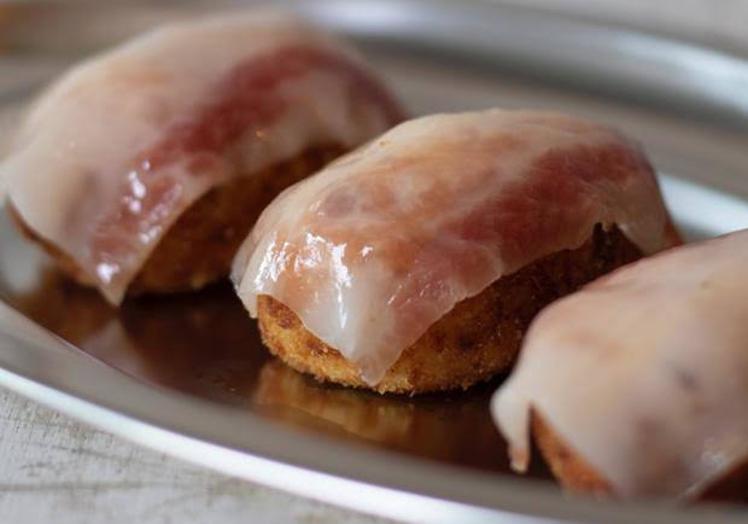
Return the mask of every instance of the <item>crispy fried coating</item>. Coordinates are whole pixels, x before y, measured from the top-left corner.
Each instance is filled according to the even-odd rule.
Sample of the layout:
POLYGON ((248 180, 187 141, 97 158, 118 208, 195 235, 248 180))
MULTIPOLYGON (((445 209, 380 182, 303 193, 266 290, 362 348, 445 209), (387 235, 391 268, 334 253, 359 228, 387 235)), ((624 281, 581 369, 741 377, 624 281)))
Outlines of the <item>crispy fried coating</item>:
POLYGON ((531 425, 533 437, 540 451, 553 474, 559 481, 564 488, 570 491, 590 494, 603 497, 611 495, 613 491, 612 486, 553 430, 537 413, 533 412, 531 425))
MULTIPOLYGON (((588 241, 577 249, 558 252, 541 259, 510 275, 502 277, 480 293, 459 303, 448 313, 428 329, 414 344, 407 348, 379 384, 372 388, 381 393, 389 392, 411 394, 466 388, 510 369, 518 354, 523 336, 532 319, 547 304, 605 273, 641 257, 641 252, 615 227, 607 231, 598 225, 588 241)), ((271 352, 295 369, 312 375, 321 380, 362 388, 370 387, 359 377, 358 370, 335 349, 327 345, 306 329, 296 314, 283 304, 266 294, 258 297, 258 317, 263 340, 271 352)))

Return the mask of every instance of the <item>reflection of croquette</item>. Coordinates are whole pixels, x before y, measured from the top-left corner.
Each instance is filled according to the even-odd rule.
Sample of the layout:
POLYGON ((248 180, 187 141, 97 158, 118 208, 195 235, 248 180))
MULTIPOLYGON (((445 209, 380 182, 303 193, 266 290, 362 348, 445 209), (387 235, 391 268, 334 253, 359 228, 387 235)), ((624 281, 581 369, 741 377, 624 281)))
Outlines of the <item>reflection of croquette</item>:
MULTIPOLYGON (((503 444, 486 412, 487 395, 491 388, 477 388, 473 391, 452 396, 442 394, 411 397, 382 395, 320 383, 292 369, 276 359, 271 359, 262 368, 253 397, 253 404, 268 416, 305 429, 314 428, 325 433, 359 438, 382 447, 461 465, 497 471, 510 472, 506 457, 491 453, 491 449, 503 444)), ((538 470, 537 474, 547 477, 544 471, 538 470)))
MULTIPOLYGON (((414 436, 414 421, 418 415, 415 407, 405 402, 334 387, 327 387, 313 381, 276 360, 272 359, 263 366, 253 398, 257 405, 272 409, 273 416, 293 421, 294 413, 304 413, 308 417, 301 422, 305 425, 310 423, 309 416, 344 431, 384 445, 407 446, 414 436)), ((435 432, 433 438, 439 438, 439 432, 435 432)))
POLYGON ((131 352, 143 363, 143 368, 157 382, 193 394, 233 404, 245 405, 247 394, 267 356, 263 350, 255 324, 247 321, 244 312, 229 286, 218 285, 197 293, 178 296, 153 297, 147 300, 127 301, 119 310, 119 318, 131 352))
POLYGON ((116 317, 116 310, 103 300, 100 294, 89 288, 85 288, 77 285, 55 270, 47 269, 38 273, 39 283, 30 291, 5 298, 13 307, 37 323, 71 343, 80 346, 92 335, 110 322, 116 317))
MULTIPOLYGON (((478 295, 460 302, 447 314, 433 325, 412 345, 406 349, 374 389, 381 392, 413 393, 464 388, 507 370, 516 357, 525 329, 538 311, 553 300, 570 292, 595 278, 639 257, 640 251, 616 229, 606 232, 598 227, 592 237, 580 248, 551 255, 531 264, 517 272, 500 279, 478 295)), ((258 298, 258 317, 264 342, 272 352, 293 367, 318 378, 357 387, 366 387, 356 368, 337 351, 310 333, 291 310, 273 298, 263 295, 258 298)))
POLYGON ((642 152, 617 132, 593 123, 558 114, 496 110, 468 113, 434 115, 405 122, 295 186, 268 206, 234 261, 233 278, 240 298, 259 323, 268 348, 293 367, 324 380, 385 392, 412 393, 464 388, 508 369, 516 356, 523 333, 533 316, 550 302, 608 271, 678 242, 652 170, 642 152))
POLYGON ((393 97, 353 49, 344 42, 292 15, 271 9, 245 12, 169 24, 84 62, 68 71, 32 105, 1 168, 15 219, 53 254, 63 268, 81 282, 97 286, 110 303, 119 304, 126 294, 163 293, 196 289, 228 275, 232 257, 264 206, 283 189, 316 171, 331 159, 381 133, 401 119, 401 110, 393 97))

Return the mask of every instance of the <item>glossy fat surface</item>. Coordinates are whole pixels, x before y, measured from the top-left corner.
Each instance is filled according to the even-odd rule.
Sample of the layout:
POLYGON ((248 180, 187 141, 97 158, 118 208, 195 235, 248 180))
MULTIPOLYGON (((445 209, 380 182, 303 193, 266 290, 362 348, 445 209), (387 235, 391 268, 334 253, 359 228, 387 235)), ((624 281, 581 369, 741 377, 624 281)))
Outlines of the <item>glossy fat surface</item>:
POLYGON ((530 410, 537 412, 552 429, 612 485, 619 496, 692 496, 719 476, 748 459, 748 283, 744 264, 748 256, 748 232, 740 232, 714 240, 675 249, 615 272, 543 311, 529 330, 518 367, 493 399, 493 413, 509 443, 515 466, 523 470, 529 458, 528 417, 530 410))
POLYGON ((651 168, 639 149, 611 129, 558 114, 491 110, 480 112, 424 117, 401 125, 285 192, 266 210, 235 261, 233 277, 245 305, 256 315, 256 295, 268 294, 290 307, 313 333, 360 367, 363 379, 375 385, 403 351, 458 302, 480 292, 497 279, 541 257, 560 250, 578 247, 589 237, 596 223, 615 224, 647 254, 658 250, 670 243, 668 218, 651 168))
POLYGON ((69 255, 97 283, 111 303, 120 301, 129 283, 166 230, 188 206, 213 187, 236 175, 248 176, 314 146, 330 143, 353 147, 388 128, 400 118, 397 107, 381 84, 367 72, 356 55, 340 42, 288 14, 270 9, 234 13, 165 26, 75 67, 43 94, 30 110, 9 157, 0 166, 0 172, 6 180, 10 199, 25 221, 34 231, 69 255))

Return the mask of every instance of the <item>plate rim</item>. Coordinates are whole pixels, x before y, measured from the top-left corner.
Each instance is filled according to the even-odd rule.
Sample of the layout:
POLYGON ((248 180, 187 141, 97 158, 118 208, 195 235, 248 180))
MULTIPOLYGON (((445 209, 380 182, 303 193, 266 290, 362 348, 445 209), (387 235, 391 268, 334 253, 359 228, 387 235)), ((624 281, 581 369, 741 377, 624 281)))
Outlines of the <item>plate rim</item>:
MULTIPOLYGON (((717 514, 708 506, 686 510, 658 504, 603 502, 567 498, 555 488, 526 480, 460 468, 320 436, 295 432, 250 413, 146 385, 76 350, 0 301, 0 384, 35 401, 138 444, 242 478, 359 511, 414 522, 470 522, 507 521, 545 522, 561 519, 614 522, 701 522, 719 517, 720 522, 742 522, 744 518, 721 506, 717 514), (195 428, 195 411, 206 415, 195 428), (450 487, 439 481, 440 477, 452 479, 450 487)), ((468 17, 490 12, 506 20, 548 24, 604 37, 624 30, 514 6, 503 6, 478 0, 468 8, 456 0, 379 0, 377 6, 408 6, 405 12, 427 14, 440 20, 459 11, 468 17)), ((351 4, 338 0, 308 3, 299 0, 282 2, 329 26, 351 4)), ((739 122, 748 126, 748 106, 730 104, 728 100, 708 98, 711 110, 720 112, 740 107, 739 122)), ((345 32, 371 38, 373 29, 351 14, 336 20, 349 23, 345 32)), ((709 48, 640 33, 642 37, 722 56, 727 60, 743 60, 709 48)), ((447 43, 433 39, 434 33, 421 33, 420 46, 438 50, 447 43)), ((477 44, 482 54, 491 53, 490 42, 477 43, 468 38, 458 43, 468 50, 477 44)), ((530 48, 525 58, 545 63, 536 46, 530 48)), ((699 90, 682 92, 679 105, 700 94, 699 90)), ((373 1, 356 3, 361 13, 373 1)), ((748 80, 748 65, 742 61, 743 73, 748 80)), ((658 87, 666 90, 668 82, 658 87)))

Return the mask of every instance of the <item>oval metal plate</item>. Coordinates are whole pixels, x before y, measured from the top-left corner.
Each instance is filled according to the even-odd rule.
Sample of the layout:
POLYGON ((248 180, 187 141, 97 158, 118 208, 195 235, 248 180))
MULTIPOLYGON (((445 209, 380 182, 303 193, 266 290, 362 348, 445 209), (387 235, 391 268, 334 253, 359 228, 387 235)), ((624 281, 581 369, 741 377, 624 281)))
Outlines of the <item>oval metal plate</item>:
MULTIPOLYGON (((488 417, 487 400, 498 381, 465 393, 412 399, 380 396, 318 385, 266 357, 254 327, 228 288, 219 286, 193 296, 127 302, 120 312, 112 310, 94 293, 62 279, 38 251, 20 238, 7 218, 0 219, 0 338, 0 384, 134 442, 234 475, 362 511, 414 522, 547 522, 559 520, 614 522, 702 522, 708 518, 728 522, 746 518, 742 508, 679 508, 573 499, 563 496, 540 464, 528 479, 509 474, 502 442, 488 417)), ((318 22, 354 38, 415 114, 496 106, 548 108, 571 112, 612 124, 642 141, 658 169, 669 206, 690 239, 711 236, 748 226, 748 62, 743 58, 681 41, 486 2, 354 1, 286 2, 318 22)), ((215 9, 215 4, 166 5, 157 9, 120 5, 104 11, 25 4, 0 8, 0 152, 8 141, 23 104, 44 83, 80 56, 162 21, 215 9)))

